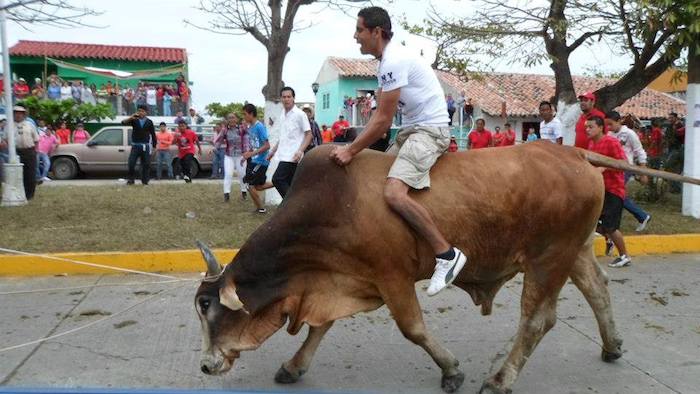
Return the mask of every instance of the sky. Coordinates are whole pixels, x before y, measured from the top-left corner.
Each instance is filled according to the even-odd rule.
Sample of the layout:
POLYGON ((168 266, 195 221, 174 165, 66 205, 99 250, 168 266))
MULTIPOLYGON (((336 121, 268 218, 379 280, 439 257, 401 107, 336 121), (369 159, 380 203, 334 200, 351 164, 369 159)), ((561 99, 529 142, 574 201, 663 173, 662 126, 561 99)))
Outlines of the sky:
MULTIPOLYGON (((265 104, 261 90, 266 81, 266 49, 250 35, 222 35, 195 28, 184 23, 184 18, 205 27, 212 18, 195 9, 198 0, 97 0, 87 1, 73 0, 72 4, 90 7, 103 13, 99 16, 83 19, 85 23, 106 27, 102 28, 82 27, 64 28, 36 25, 27 30, 13 23, 8 23, 8 42, 11 47, 20 39, 118 45, 136 45, 186 48, 187 49, 194 104, 199 109, 212 102, 226 103, 247 101, 260 105, 265 104)), ((295 88, 298 101, 315 101, 311 87, 326 57, 331 56, 360 58, 359 48, 353 38, 356 12, 346 14, 317 5, 302 6, 297 17, 297 25, 314 24, 309 28, 292 34, 289 45, 291 49, 286 58, 283 79, 286 84, 295 88)), ((415 0, 395 0, 385 4, 394 21, 405 14, 410 22, 420 22, 432 3, 437 9, 453 11, 456 4, 464 16, 470 12, 471 2, 450 0, 419 1, 415 0)), ((573 74, 583 74, 590 66, 613 72, 628 66, 624 60, 615 58, 607 48, 582 48, 570 58, 573 74)), ((419 53, 422 49, 427 57, 433 56, 435 49, 428 40, 408 34, 394 22, 395 39, 405 41, 407 46, 419 53)), ((496 71, 552 74, 547 64, 527 69, 494 60, 493 65, 496 71)))

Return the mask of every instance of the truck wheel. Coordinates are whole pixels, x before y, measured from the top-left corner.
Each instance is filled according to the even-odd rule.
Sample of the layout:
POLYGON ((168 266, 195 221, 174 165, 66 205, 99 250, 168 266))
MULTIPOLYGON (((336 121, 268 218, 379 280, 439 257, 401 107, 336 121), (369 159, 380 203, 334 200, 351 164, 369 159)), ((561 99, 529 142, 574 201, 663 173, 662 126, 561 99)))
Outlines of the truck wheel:
POLYGON ((66 180, 73 179, 77 176, 78 172, 78 166, 74 159, 66 157, 60 157, 52 161, 52 166, 55 179, 60 180, 66 180))

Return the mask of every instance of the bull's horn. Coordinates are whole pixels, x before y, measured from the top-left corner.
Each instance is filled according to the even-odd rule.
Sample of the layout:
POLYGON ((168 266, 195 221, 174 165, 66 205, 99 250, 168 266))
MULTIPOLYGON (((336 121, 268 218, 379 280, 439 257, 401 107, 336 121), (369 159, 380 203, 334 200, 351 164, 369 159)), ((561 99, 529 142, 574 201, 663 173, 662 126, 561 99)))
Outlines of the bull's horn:
POLYGON ((197 240, 196 242, 207 265, 207 277, 217 276, 221 273, 222 269, 216 258, 211 250, 201 241, 197 240))
POLYGON ((236 293, 236 288, 231 284, 222 286, 219 291, 220 303, 233 311, 239 310, 243 308, 243 304, 236 293))

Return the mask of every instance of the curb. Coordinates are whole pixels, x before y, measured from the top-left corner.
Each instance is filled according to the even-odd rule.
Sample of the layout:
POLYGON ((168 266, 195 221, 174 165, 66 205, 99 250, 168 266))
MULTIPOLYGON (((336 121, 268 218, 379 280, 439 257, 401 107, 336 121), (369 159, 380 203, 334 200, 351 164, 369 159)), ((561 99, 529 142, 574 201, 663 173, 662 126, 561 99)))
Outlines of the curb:
MULTIPOLYGON (((50 254, 54 256, 147 272, 168 273, 203 272, 206 267, 198 249, 186 250, 137 252, 72 253, 50 254)), ((68 262, 45 259, 37 256, 17 256, 1 255, 0 260, 0 276, 43 276, 67 274, 113 274, 118 272, 105 269, 73 264, 68 262)), ((625 241, 628 251, 631 256, 654 254, 689 253, 700 253, 700 234, 681 234, 677 235, 646 235, 625 237, 625 241)), ((215 249, 214 252, 221 263, 226 263, 232 260, 239 249, 215 249)), ((603 237, 597 237, 594 242, 594 249, 597 257, 604 256, 605 243, 603 237)))
MULTIPOLYGON (((187 250, 137 252, 72 253, 48 254, 53 256, 146 272, 163 273, 204 272, 206 267, 200 251, 196 249, 187 250)), ((69 262, 47 259, 37 256, 23 256, 0 255, 0 276, 43 276, 69 274, 116 274, 120 272, 106 269, 74 264, 69 262)), ((213 251, 221 264, 226 264, 232 260, 239 249, 214 249, 213 251)))

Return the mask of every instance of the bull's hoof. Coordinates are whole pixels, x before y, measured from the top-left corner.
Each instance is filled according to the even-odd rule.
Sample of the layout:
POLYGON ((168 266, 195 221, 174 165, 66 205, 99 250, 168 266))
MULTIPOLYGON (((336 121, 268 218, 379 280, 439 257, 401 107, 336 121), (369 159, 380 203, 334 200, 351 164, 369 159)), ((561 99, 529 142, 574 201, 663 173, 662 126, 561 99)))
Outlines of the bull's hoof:
POLYGON ((487 381, 485 382, 484 382, 480 390, 479 389, 479 394, 508 394, 512 393, 512 389, 505 389, 505 390, 497 387, 492 383, 488 381, 487 381))
POLYGON ((282 365, 275 375, 275 382, 282 384, 289 384, 296 383, 301 377, 305 371, 301 371, 301 370, 296 373, 289 372, 286 368, 282 365))
POLYGON ((622 356, 622 352, 618 348, 618 350, 614 352, 610 352, 603 349, 601 355, 603 361, 609 363, 614 361, 618 359, 622 356))
POLYGON ((454 393, 460 388, 464 381, 465 377, 464 373, 460 372, 455 375, 449 376, 442 376, 441 387, 445 392, 450 393, 454 393))

